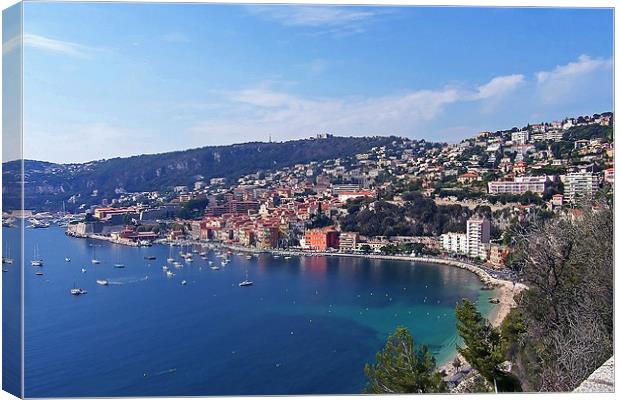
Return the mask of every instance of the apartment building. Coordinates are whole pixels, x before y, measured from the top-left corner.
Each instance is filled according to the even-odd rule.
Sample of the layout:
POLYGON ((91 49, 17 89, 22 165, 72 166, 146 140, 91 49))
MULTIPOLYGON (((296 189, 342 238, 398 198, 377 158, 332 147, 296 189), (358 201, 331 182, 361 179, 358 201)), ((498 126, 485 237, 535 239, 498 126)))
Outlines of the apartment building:
POLYGON ((566 174, 564 181, 564 191, 565 199, 569 202, 575 202, 578 198, 591 199, 598 189, 599 185, 599 179, 597 174, 590 172, 574 172, 566 174))
POLYGON ((529 191, 533 193, 541 194, 545 191, 548 181, 548 177, 544 176, 534 176, 530 177, 524 176, 522 177, 515 177, 512 181, 505 180, 490 182, 488 184, 488 192, 491 194, 500 194, 504 193, 515 194, 521 194, 529 191))
POLYGON ((490 242, 490 221, 484 218, 472 218, 467 221, 467 233, 466 231, 467 248, 469 257, 474 258, 478 257, 483 260, 488 258, 488 245, 490 242))

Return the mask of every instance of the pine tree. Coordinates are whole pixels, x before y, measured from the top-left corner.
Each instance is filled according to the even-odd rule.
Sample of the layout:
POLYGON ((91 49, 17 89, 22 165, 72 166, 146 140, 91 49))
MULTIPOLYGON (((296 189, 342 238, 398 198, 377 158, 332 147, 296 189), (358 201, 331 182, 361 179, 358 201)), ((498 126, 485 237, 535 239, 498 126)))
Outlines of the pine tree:
POLYGON ((501 338, 499 331, 490 324, 478 311, 472 302, 467 299, 464 299, 456 308, 457 326, 457 330, 464 343, 463 347, 457 345, 457 350, 467 361, 470 365, 474 368, 486 379, 492 384, 501 376, 506 375, 499 369, 499 365, 504 361, 503 356, 501 338))
POLYGON ((447 391, 447 385, 442 381, 443 375, 436 370, 436 362, 426 346, 415 347, 412 336, 406 328, 399 327, 387 340, 383 350, 376 355, 376 364, 372 365, 366 364, 365 373, 368 378, 367 393, 439 393, 447 391))

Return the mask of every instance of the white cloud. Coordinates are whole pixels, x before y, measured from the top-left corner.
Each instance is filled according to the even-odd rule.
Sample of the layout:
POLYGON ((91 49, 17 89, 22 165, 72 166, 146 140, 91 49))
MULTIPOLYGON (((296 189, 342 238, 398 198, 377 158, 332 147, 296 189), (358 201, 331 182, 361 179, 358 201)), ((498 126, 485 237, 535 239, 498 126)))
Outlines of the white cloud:
MULTIPOLYGON (((93 49, 86 46, 71 42, 54 39, 39 35, 31 34, 23 34, 23 46, 42 50, 50 52, 64 54, 76 57, 88 57, 93 49)), ((7 54, 22 45, 22 36, 18 35, 9 39, 3 43, 3 54, 7 54)))
POLYGON ((407 134, 422 123, 433 119, 443 112, 445 106, 463 99, 464 93, 454 88, 414 91, 398 95, 364 98, 349 97, 345 98, 318 98, 302 97, 279 91, 263 86, 227 93, 227 100, 231 103, 229 108, 235 110, 232 118, 216 120, 212 119, 196 125, 190 129, 197 141, 204 141, 226 143, 251 140, 247 135, 255 135, 258 139, 270 133, 277 139, 306 137, 320 131, 325 131, 343 135, 407 134))
POLYGON ((607 77, 611 78, 611 72, 613 65, 612 59, 591 58, 589 55, 580 55, 577 61, 571 62, 565 65, 559 65, 550 71, 541 71, 536 74, 537 86, 540 93, 541 100, 546 104, 550 104, 562 102, 568 98, 578 94, 583 95, 583 91, 590 92, 593 88, 589 85, 596 84, 594 81, 599 77, 607 77))
POLYGON ((4 55, 5 55, 11 52, 21 45, 21 35, 17 35, 3 42, 2 50, 3 54, 4 55))
POLYGON ((309 6, 273 5, 275 6, 248 7, 249 12, 260 15, 275 21, 285 26, 294 27, 319 28, 315 33, 328 33, 338 35, 345 35, 364 32, 366 25, 370 20, 378 15, 378 12, 368 8, 333 6, 309 6))
POLYGON ((511 92, 526 81, 524 75, 518 74, 496 77, 487 83, 478 87, 477 92, 474 96, 474 99, 487 99, 504 95, 511 92))
POLYGON ((54 39, 38 35, 30 34, 24 34, 24 46, 30 47, 51 52, 65 54, 77 57, 88 57, 91 48, 76 43, 54 39))

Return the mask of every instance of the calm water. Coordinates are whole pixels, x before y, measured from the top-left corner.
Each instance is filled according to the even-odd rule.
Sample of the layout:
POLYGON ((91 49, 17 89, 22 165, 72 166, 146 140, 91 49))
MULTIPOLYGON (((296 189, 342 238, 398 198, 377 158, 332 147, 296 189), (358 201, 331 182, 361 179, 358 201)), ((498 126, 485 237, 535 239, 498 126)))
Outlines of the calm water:
MULTIPOLYGON (((297 257, 287 260, 266 255, 248 260, 243 256, 232 255, 230 264, 218 271, 211 270, 206 262, 195 255, 193 264, 187 264, 170 279, 162 272, 170 247, 131 248, 103 242, 66 237, 60 228, 26 230, 25 257, 25 393, 27 397, 94 396, 359 393, 365 385, 364 363, 373 360, 388 334, 400 325, 410 328, 416 342, 428 344, 441 364, 453 355, 456 337, 453 305, 464 296, 477 301, 484 313, 491 307, 476 275, 460 269, 432 264, 343 258, 297 257), (36 268, 30 266, 35 242, 45 263, 42 276, 35 275, 36 268), (89 291, 85 296, 71 296, 68 291, 74 284, 89 291), (246 269, 255 286, 240 288, 237 284, 245 278, 246 269), (98 286, 95 279, 109 279, 110 286, 98 286), (92 266, 93 247, 101 264, 92 266), (114 269, 113 263, 125 263, 126 269, 114 269), (145 261, 144 255, 157 256, 155 261, 145 261)), ((6 239, 17 240, 19 230, 2 228, 6 239)), ((210 251, 208 259, 217 261, 216 254, 210 251)), ((174 247, 175 259, 181 248, 174 247)))

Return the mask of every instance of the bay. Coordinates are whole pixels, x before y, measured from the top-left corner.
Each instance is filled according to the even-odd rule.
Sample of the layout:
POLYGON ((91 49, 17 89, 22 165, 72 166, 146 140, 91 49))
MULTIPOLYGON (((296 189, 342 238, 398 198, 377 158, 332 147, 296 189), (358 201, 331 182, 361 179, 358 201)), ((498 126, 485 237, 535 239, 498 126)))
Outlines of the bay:
MULTIPOLYGON (((25 238, 25 396, 32 397, 255 395, 360 393, 365 386, 364 364, 372 361, 390 333, 399 326, 410 328, 416 342, 428 345, 440 364, 451 360, 457 340, 454 312, 455 304, 464 297, 474 300, 485 315, 494 307, 487 300, 491 292, 481 290, 482 284, 474 274, 454 267, 434 264, 342 257, 308 257, 276 258, 265 253, 251 259, 234 254, 229 264, 216 271, 210 269, 207 262, 194 253, 194 262, 177 269, 167 262, 170 246, 157 245, 146 248, 133 248, 100 241, 66 237, 62 228, 52 227, 45 229, 26 229, 25 238), (41 277, 30 264, 36 245, 44 262, 41 277), (71 296, 68 292, 74 285, 88 291, 87 295, 71 296), (168 265, 177 275, 169 279, 161 268, 168 265), (254 286, 239 287, 238 283, 245 279, 247 273, 254 286), (102 264, 90 264, 94 252, 102 264), (96 279, 109 280, 108 286, 97 285, 96 279), (124 263, 126 268, 114 268, 115 263, 124 263)), ((6 240, 19 240, 19 229, 2 228, 6 240)), ((207 257, 219 265, 220 260, 212 250, 207 257)), ((173 247, 173 257, 179 261, 179 247, 173 247)))

